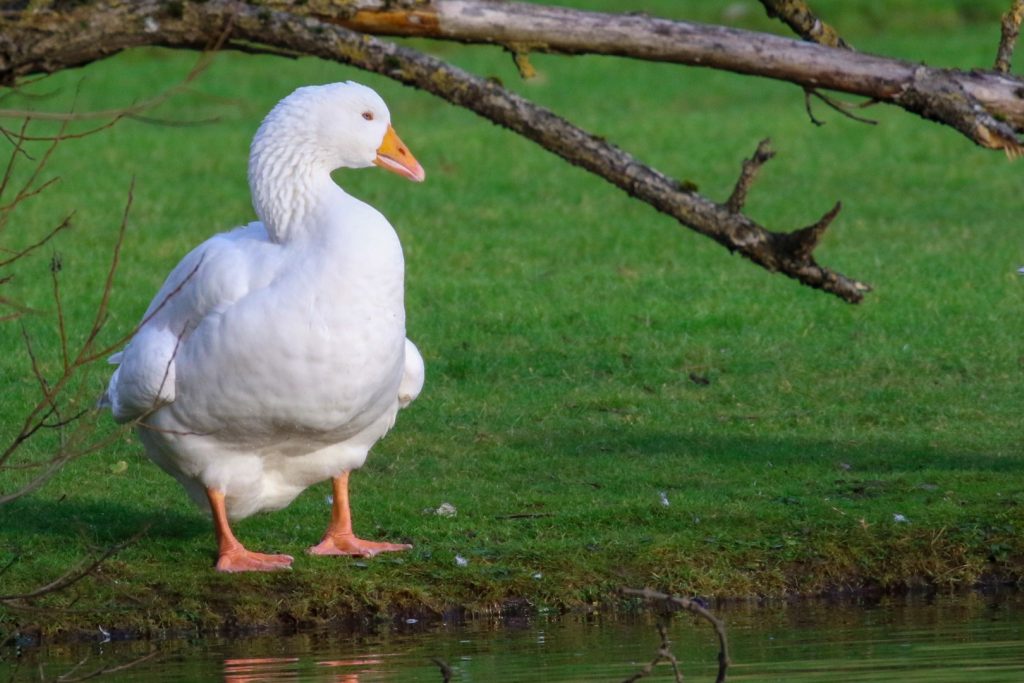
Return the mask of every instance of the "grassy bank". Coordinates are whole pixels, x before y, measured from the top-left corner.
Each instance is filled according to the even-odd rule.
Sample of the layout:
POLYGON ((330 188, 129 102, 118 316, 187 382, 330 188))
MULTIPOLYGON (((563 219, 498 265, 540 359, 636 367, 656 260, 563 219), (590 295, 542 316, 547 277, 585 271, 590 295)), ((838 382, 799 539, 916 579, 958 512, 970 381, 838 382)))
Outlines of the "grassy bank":
MULTIPOLYGON (((57 240, 71 341, 82 339, 95 309, 130 179, 136 177, 135 198, 105 336, 111 342, 133 326, 172 265, 196 242, 252 216, 244 177, 248 140, 273 102, 300 84, 353 78, 375 86, 390 103, 396 128, 428 171, 422 187, 373 171, 338 174, 339 183, 388 214, 406 245, 409 331, 427 360, 427 388, 352 480, 355 526, 364 536, 412 542, 410 553, 361 561, 305 557, 328 521, 327 486, 313 487, 285 511, 240 522, 235 531, 251 548, 296 554, 295 571, 276 575, 220 576, 211 570, 214 546, 209 523, 126 433, 101 452, 72 463, 40 491, 0 510, 0 594, 29 589, 144 529, 146 534, 76 586, 42 601, 46 611, 6 610, 1 627, 156 629, 302 621, 394 610, 490 609, 514 598, 534 606, 571 607, 605 599, 616 585, 646 585, 684 594, 748 596, 921 586, 955 590, 992 578, 1016 580, 1024 569, 1024 468, 1020 440, 1024 284, 1013 273, 1021 261, 1021 169, 943 129, 895 110, 871 110, 879 126, 860 125, 822 110, 823 128, 809 124, 798 88, 701 70, 609 59, 534 57, 538 82, 519 83, 510 59, 493 49, 429 46, 455 62, 503 81, 715 198, 727 197, 742 157, 769 135, 780 155, 766 167, 747 204, 752 215, 774 229, 800 228, 841 198, 846 207, 819 252, 821 262, 876 285, 865 303, 855 308, 751 266, 518 137, 421 93, 333 64, 223 54, 192 88, 155 112, 164 121, 217 121, 185 127, 130 121, 58 149, 50 165, 62 183, 19 212, 16 243, 29 243, 72 208, 75 228, 57 240), (454 518, 431 514, 444 501, 458 509, 454 518)), ((82 80, 76 110, 111 108, 183 78, 195 56, 143 50, 49 80, 47 108, 61 109, 82 80)), ((996 25, 930 22, 888 34, 864 19, 851 37, 860 48, 958 67, 991 63, 996 25)), ((41 311, 24 319, 44 372, 59 368, 47 250, 22 263, 6 292, 41 311)), ((18 324, 0 326, 4 444, 36 394, 18 324)), ((49 432, 30 442, 21 461, 46 458, 58 435, 49 432)), ((100 364, 83 378, 84 396, 98 396, 110 369, 100 364)), ((30 473, 8 469, 0 486, 11 491, 30 473)), ((108 414, 88 415, 101 435, 114 433, 108 414)))

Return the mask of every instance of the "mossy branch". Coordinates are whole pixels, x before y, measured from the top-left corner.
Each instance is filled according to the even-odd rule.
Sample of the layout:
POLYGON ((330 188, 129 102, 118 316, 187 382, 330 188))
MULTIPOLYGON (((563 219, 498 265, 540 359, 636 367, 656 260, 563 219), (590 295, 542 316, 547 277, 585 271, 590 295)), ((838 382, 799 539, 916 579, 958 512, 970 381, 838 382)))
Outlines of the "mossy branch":
POLYGON ((816 16, 804 0, 760 0, 770 18, 780 18, 798 35, 804 39, 815 43, 831 47, 847 49, 852 48, 838 33, 832 26, 826 23, 816 16))
POLYGON ((1015 0, 1010 8, 1001 18, 1001 36, 997 51, 997 55, 994 66, 995 70, 1006 75, 1010 73, 1012 58, 1024 16, 1024 0, 1015 0))

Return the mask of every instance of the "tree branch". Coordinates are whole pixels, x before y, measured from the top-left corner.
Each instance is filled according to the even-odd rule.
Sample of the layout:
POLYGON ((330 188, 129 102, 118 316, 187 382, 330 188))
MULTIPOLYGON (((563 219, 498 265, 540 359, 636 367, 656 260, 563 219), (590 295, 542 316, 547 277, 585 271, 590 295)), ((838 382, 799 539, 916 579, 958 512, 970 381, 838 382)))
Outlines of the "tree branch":
MULTIPOLYGON (((323 32, 310 30, 308 21, 278 12, 265 17, 257 30, 265 38, 269 29, 276 40, 292 40, 292 47, 324 57, 338 59, 415 86, 475 112, 522 135, 576 165, 601 176, 630 194, 773 272, 780 272, 853 302, 860 301, 868 286, 818 266, 806 251, 799 256, 784 249, 794 242, 783 240, 745 216, 681 187, 678 182, 643 164, 624 151, 496 84, 422 53, 354 33, 339 26, 330 26, 330 39, 323 32)), ((252 29, 252 23, 239 14, 236 26, 242 34, 252 29)))
MULTIPOLYGON (((101 57, 113 49, 146 43, 178 47, 202 48, 223 34, 223 27, 232 25, 230 37, 345 63, 421 88, 517 132, 566 160, 600 176, 629 193, 772 272, 779 272, 852 302, 861 301, 867 285, 819 266, 807 251, 787 252, 786 248, 794 242, 764 228, 746 216, 680 187, 680 183, 645 165, 627 153, 491 81, 473 75, 433 57, 351 31, 340 25, 322 23, 308 17, 225 0, 185 4, 178 16, 167 17, 163 2, 140 2, 106 4, 104 21, 95 18, 84 31, 77 23, 73 36, 63 36, 64 43, 73 42, 67 49, 52 48, 37 55, 34 61, 25 58, 16 73, 60 66, 54 59, 80 63, 101 57), (148 30, 159 20, 158 31, 148 30)), ((0 58, 0 74, 13 72, 5 67, 0 58)))
MULTIPOLYGON (((484 0, 443 0, 397 3, 380 0, 351 0, 325 9, 315 2, 308 5, 308 13, 368 33, 417 36, 478 43, 530 45, 532 50, 568 54, 596 53, 701 66, 792 82, 804 88, 836 90, 888 103, 955 129, 982 147, 1006 150, 1012 157, 1022 152, 1019 134, 1024 133, 1024 80, 1004 74, 934 68, 919 64, 760 33, 638 15, 616 15, 521 3, 484 0)), ((300 0, 270 0, 274 6, 301 13, 300 0)), ((808 31, 809 37, 822 37, 817 31, 808 31)), ((808 10, 805 17, 819 21, 808 10)))
POLYGON ((197 46, 213 37, 196 20, 220 18, 233 14, 269 16, 278 10, 299 19, 312 17, 367 33, 413 36, 505 46, 515 54, 530 50, 570 54, 596 53, 701 66, 787 81, 805 88, 820 88, 850 93, 893 105, 956 129, 980 146, 1020 153, 1018 134, 1024 132, 1024 80, 1008 74, 939 68, 755 32, 637 15, 616 15, 523 3, 480 0, 265 0, 259 3, 236 0, 209 0, 203 3, 183 3, 178 0, 137 0, 129 4, 112 0, 72 3, 41 0, 32 4, 33 10, 9 10, 0 40, 0 83, 13 84, 19 76, 85 64, 127 48, 143 45, 197 46), (38 7, 50 4, 46 13, 38 7))

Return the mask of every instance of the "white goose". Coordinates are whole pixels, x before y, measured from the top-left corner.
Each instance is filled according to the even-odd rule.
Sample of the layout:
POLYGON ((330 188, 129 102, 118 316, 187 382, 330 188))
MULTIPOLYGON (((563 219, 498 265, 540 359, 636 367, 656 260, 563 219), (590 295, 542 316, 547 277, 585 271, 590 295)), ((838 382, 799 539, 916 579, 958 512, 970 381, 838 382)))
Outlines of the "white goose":
POLYGON ((102 402, 120 422, 139 420, 138 433, 150 458, 182 484, 195 502, 211 510, 219 547, 218 571, 269 571, 291 567, 292 557, 249 552, 233 535, 228 520, 285 507, 309 485, 333 478, 334 499, 331 519, 323 541, 308 550, 314 554, 368 555, 405 549, 408 545, 364 541, 353 534, 348 498, 348 473, 363 464, 371 447, 392 427, 398 411, 418 396, 424 380, 424 363, 414 344, 405 337, 404 262, 400 242, 391 225, 377 210, 345 193, 330 179, 331 170, 377 165, 417 182, 424 180, 424 170, 397 137, 384 101, 368 87, 351 82, 300 88, 277 104, 264 120, 252 142, 248 172, 253 204, 260 221, 214 236, 189 253, 168 276, 127 347, 110 361, 118 364, 102 402))

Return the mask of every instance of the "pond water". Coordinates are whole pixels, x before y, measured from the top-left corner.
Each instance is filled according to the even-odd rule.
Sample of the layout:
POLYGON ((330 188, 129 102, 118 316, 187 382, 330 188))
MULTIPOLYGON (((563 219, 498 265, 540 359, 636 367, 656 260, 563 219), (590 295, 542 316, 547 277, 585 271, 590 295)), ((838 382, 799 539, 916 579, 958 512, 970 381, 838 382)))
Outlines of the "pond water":
MULTIPOLYGON (((151 653, 153 658, 91 680, 112 681, 222 681, 236 683, 295 681, 366 683, 385 681, 443 681, 434 657, 450 665, 453 682, 520 682, 623 681, 653 659, 659 645, 658 616, 649 613, 626 618, 595 614, 448 624, 419 622, 395 625, 360 634, 325 631, 290 635, 141 642, 113 642, 25 648, 16 660, 12 650, 5 650, 0 665, 0 681, 73 680, 103 668, 114 668, 151 653)), ((971 595, 950 599, 888 599, 870 605, 808 601, 763 605, 719 605, 714 610, 727 624, 733 664, 729 671, 729 681, 904 681, 953 682, 1024 681, 1024 595, 992 596, 971 595)), ((718 646, 708 625, 680 612, 669 619, 667 633, 687 681, 714 681, 718 646)), ((662 664, 646 680, 674 681, 670 667, 662 664)))

